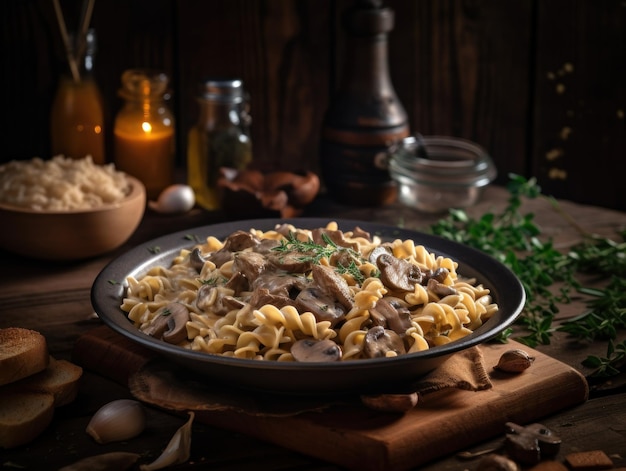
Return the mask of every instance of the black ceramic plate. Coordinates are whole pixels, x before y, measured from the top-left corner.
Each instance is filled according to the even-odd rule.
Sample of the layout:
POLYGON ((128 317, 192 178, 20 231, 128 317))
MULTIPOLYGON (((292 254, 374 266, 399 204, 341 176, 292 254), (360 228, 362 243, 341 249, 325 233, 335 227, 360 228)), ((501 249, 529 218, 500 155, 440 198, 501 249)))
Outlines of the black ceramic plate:
POLYGON ((263 219, 242 221, 206 226, 167 235, 137 246, 113 261, 103 269, 94 282, 91 293, 92 304, 96 312, 109 327, 131 340, 160 354, 193 373, 203 382, 275 393, 300 394, 350 393, 359 392, 399 392, 443 362, 454 353, 480 344, 494 337, 513 323, 522 310, 526 298, 521 283, 509 269, 494 259, 474 249, 434 236, 390 226, 350 220, 336 220, 341 230, 351 230, 357 226, 386 240, 397 239, 411 239, 438 255, 447 256, 460 263, 457 272, 466 277, 474 277, 491 291, 493 299, 499 306, 498 312, 482 326, 471 334, 459 340, 424 351, 391 358, 368 359, 340 362, 308 363, 263 361, 232 358, 193 351, 172 345, 144 334, 134 327, 120 307, 127 285, 125 281, 128 276, 139 278, 153 265, 168 265, 182 248, 190 248, 194 243, 188 236, 195 235, 201 240, 211 235, 222 240, 234 231, 252 229, 269 230, 279 223, 292 223, 295 227, 312 229, 326 226, 330 220, 301 218, 277 220, 263 219))

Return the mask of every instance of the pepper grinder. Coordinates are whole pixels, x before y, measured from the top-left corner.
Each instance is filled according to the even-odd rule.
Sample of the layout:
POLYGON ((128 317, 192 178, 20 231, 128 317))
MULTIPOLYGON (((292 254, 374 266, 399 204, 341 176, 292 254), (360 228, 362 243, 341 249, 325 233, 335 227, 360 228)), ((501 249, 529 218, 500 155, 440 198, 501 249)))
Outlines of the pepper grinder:
POLYGON ((391 146, 410 134, 407 115, 395 92, 389 75, 387 34, 394 28, 394 11, 382 4, 382 0, 356 0, 353 6, 345 11, 342 24, 347 38, 342 74, 336 94, 332 98, 323 122, 320 146, 320 166, 325 185, 331 197, 341 203, 363 206, 376 206, 394 202, 397 193, 395 185, 389 174, 385 158, 391 146))

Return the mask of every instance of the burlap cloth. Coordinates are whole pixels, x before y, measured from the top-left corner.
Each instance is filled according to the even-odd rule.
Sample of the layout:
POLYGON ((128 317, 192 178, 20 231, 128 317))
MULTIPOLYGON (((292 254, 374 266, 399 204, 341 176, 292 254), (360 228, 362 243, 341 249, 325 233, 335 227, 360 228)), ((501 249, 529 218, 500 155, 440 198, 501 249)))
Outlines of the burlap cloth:
MULTIPOLYGON (((176 368, 162 361, 151 361, 129 378, 130 391, 137 399, 168 410, 179 411, 232 411, 259 416, 288 416, 310 411, 322 411, 327 408, 344 404, 356 405, 360 402, 359 397, 321 398, 297 397, 277 397, 273 395, 236 391, 223 391, 217 390, 188 376, 182 376, 176 373, 176 368)), ((485 367, 482 353, 479 347, 473 347, 453 355, 437 368, 415 382, 412 388, 421 397, 441 390, 452 389, 475 391, 490 389, 492 385, 485 367)))

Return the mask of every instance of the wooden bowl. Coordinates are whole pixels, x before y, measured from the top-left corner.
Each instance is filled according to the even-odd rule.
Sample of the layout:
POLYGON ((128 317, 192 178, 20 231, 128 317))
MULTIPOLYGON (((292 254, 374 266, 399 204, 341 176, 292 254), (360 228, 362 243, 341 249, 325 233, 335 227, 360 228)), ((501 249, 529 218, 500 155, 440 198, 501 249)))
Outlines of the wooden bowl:
POLYGON ((146 191, 144 185, 137 179, 127 176, 131 186, 131 190, 127 197, 120 202, 86 210, 50 211, 39 211, 0 203, 0 218, 3 228, 0 232, 0 248, 31 258, 48 260, 65 261, 84 259, 104 254, 117 248, 127 241, 137 228, 144 214, 146 202, 146 191))

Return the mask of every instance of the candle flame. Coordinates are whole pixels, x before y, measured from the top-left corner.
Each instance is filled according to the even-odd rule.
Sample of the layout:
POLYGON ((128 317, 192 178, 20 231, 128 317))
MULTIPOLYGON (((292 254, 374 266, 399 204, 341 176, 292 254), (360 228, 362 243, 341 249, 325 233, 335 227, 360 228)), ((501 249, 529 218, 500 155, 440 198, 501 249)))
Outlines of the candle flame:
POLYGON ((150 133, 152 129, 152 126, 147 122, 143 122, 142 124, 142 128, 145 133, 150 133))

